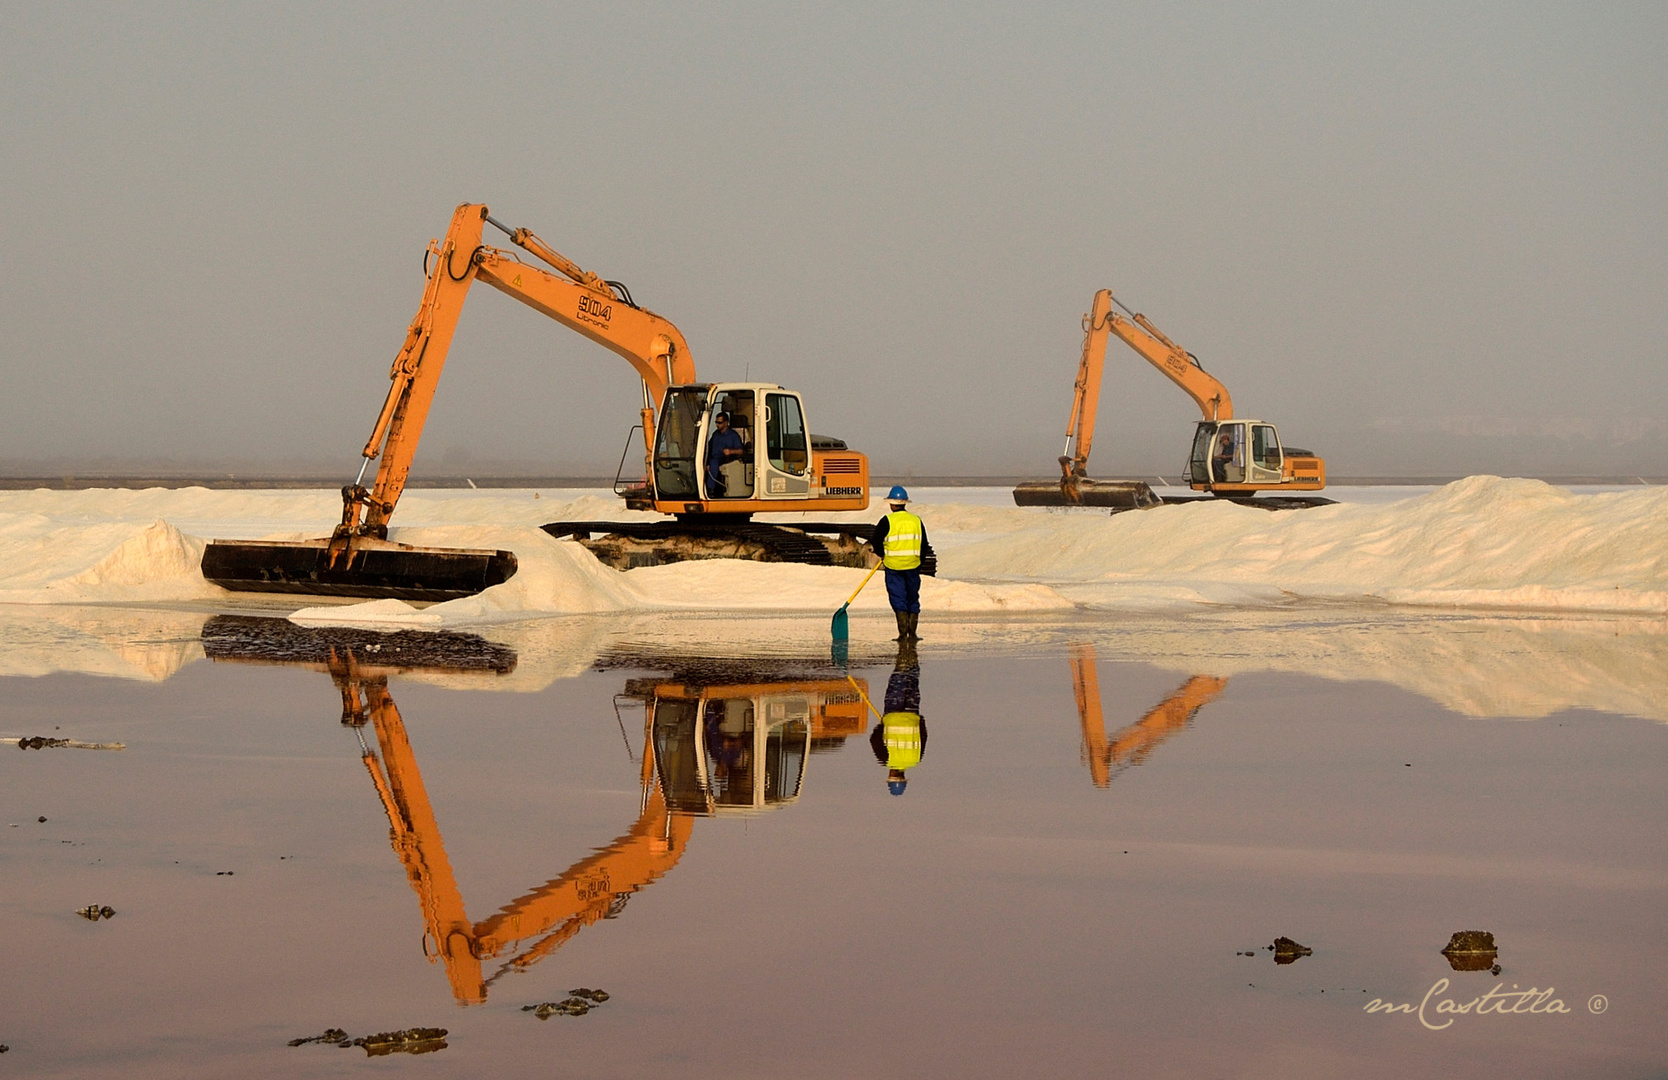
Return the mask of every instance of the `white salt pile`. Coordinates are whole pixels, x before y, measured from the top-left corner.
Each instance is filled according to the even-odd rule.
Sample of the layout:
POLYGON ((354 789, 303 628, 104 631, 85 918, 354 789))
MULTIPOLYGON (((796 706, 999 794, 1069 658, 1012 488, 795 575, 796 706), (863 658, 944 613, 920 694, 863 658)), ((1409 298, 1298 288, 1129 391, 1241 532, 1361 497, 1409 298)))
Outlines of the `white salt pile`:
MULTIPOLYGON (((941 557, 939 578, 924 583, 923 603, 932 615, 972 617, 1088 610, 1193 610, 1203 605, 1258 608, 1307 601, 1668 615, 1668 489, 1648 488, 1580 495, 1535 481, 1474 477, 1404 500, 1275 513, 1223 503, 1197 503, 1115 515, 1002 507, 991 492, 925 491, 917 504, 941 557)), ((508 548, 521 563, 515 578, 477 596, 419 610, 400 603, 309 606, 297 620, 380 626, 467 626, 564 614, 695 611, 826 614, 841 604, 862 576, 850 569, 712 561, 612 572, 573 541, 556 541, 536 527, 547 520, 621 518, 616 500, 590 492, 446 491, 411 492, 402 502, 392 540, 435 546, 508 548)), ((167 490, 0 492, 0 603, 250 604, 205 582, 196 566, 207 538, 293 538, 327 535, 340 509, 331 492, 167 490)), ((886 600, 877 581, 853 606, 854 612, 881 612, 886 600)), ((287 610, 308 602, 303 598, 265 597, 261 602, 287 610)))

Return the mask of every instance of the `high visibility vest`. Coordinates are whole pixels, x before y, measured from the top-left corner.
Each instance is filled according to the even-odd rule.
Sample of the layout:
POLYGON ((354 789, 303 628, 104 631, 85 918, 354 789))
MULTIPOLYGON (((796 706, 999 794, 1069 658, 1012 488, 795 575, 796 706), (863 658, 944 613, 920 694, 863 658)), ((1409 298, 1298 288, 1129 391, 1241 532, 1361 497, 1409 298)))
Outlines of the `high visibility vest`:
POLYGON ((894 511, 888 514, 888 530, 883 542, 883 565, 890 570, 906 570, 918 568, 921 564, 924 533, 924 527, 919 517, 907 511, 894 511))
POLYGON ((888 753, 888 769, 906 770, 918 764, 922 758, 921 718, 919 714, 911 712, 889 712, 882 718, 883 741, 888 753))

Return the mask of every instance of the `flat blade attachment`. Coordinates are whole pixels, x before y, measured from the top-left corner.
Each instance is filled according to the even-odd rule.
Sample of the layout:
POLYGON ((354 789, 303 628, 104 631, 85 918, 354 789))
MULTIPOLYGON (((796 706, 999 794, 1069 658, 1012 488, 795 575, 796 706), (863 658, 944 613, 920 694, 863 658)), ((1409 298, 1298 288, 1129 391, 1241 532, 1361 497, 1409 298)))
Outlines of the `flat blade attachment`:
POLYGON ((519 567, 514 553, 502 550, 427 548, 359 538, 341 565, 333 566, 328 539, 301 541, 213 541, 206 546, 201 564, 204 578, 229 590, 370 598, 391 598, 409 601, 443 601, 474 595, 513 576, 519 567))
POLYGON ((1014 503, 1019 506, 1083 506, 1119 509, 1139 509, 1160 505, 1161 500, 1144 481, 1101 481, 1084 477, 1069 481, 1033 481, 1020 483, 1013 490, 1014 503))

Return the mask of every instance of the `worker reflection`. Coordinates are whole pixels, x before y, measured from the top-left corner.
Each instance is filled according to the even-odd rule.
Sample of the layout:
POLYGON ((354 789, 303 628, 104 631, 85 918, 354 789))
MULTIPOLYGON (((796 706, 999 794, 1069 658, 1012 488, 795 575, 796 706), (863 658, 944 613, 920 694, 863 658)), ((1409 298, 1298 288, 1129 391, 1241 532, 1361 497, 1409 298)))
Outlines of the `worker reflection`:
MULTIPOLYGON (((720 411, 715 418, 715 429, 709 440, 707 458, 707 484, 709 496, 727 496, 731 494, 727 486, 728 480, 739 480, 738 469, 732 469, 728 474, 723 470, 730 464, 741 465, 745 452, 744 444, 739 434, 732 429, 730 413, 720 411)), ((737 481, 735 495, 741 495, 743 483, 737 481)))
POLYGON ((907 511, 908 493, 900 484, 891 488, 887 498, 891 511, 877 523, 870 544, 884 565, 888 596, 897 621, 899 642, 914 642, 918 640, 917 628, 920 610, 919 595, 923 557, 933 555, 923 523, 918 516, 907 511))
POLYGON ((919 764, 923 756, 927 739, 927 729, 920 711, 919 668, 913 643, 904 640, 899 646, 894 671, 888 682, 884 702, 886 712, 871 736, 870 743, 878 761, 888 768, 887 783, 891 795, 903 795, 907 785, 907 770, 919 764))
POLYGON ((1215 452, 1212 459, 1213 479, 1217 482, 1229 482, 1229 470, 1233 468, 1236 454, 1235 429, 1230 427, 1222 430, 1218 438, 1215 452))

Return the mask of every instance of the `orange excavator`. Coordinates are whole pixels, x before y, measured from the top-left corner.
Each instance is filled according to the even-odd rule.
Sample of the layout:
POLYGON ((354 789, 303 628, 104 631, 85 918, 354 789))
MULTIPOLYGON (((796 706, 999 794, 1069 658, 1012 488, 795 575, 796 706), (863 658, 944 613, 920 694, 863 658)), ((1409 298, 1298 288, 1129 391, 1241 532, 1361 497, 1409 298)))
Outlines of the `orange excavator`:
POLYGON ((653 510, 673 517, 671 522, 559 522, 544 526, 551 534, 589 541, 594 532, 617 540, 599 546, 599 557, 620 568, 690 558, 722 557, 862 566, 862 526, 797 523, 793 530, 750 522, 754 513, 864 510, 868 505, 868 461, 840 440, 811 434, 800 394, 767 382, 701 383, 683 335, 670 321, 637 304, 626 286, 584 270, 524 228, 510 228, 491 217, 484 204, 459 205, 444 238, 431 241, 425 260, 426 288, 391 370, 391 385, 364 449, 358 478, 342 489, 343 516, 329 538, 298 542, 213 541, 206 548, 201 567, 207 579, 232 590, 440 600, 469 595, 508 579, 518 567, 508 551, 420 548, 388 541, 388 525, 405 487, 465 298, 474 281, 482 281, 626 359, 642 380, 643 475, 628 481, 617 475, 615 488, 628 509, 653 510), (481 242, 489 223, 550 270, 481 242), (371 487, 363 486, 367 466, 382 458, 371 487))
POLYGON ((388 686, 390 676, 410 671, 503 674, 515 666, 514 652, 470 634, 452 632, 379 634, 349 629, 307 630, 277 619, 216 615, 201 631, 205 652, 214 661, 294 664, 328 672, 342 695, 342 722, 359 736, 361 755, 390 824, 390 841, 417 896, 425 924, 424 952, 431 962, 443 962, 455 998, 462 1006, 483 1003, 497 978, 536 965, 589 925, 619 915, 629 898, 674 869, 687 849, 696 817, 765 812, 798 800, 810 753, 864 730, 866 682, 798 678, 710 684, 687 678, 631 680, 615 703, 636 702, 644 711, 640 815, 625 833, 478 923, 469 919, 411 741, 388 686), (363 737, 367 725, 375 734, 374 749, 363 737), (484 964, 505 956, 489 976, 484 964))
POLYGON ((1095 294, 1090 311, 1083 319, 1085 336, 1067 428, 1059 481, 1025 481, 1012 492, 1017 506, 1102 506, 1117 509, 1148 508, 1163 501, 1142 481, 1098 481, 1087 477, 1087 464, 1093 440, 1103 364, 1109 335, 1115 335, 1186 392, 1201 410, 1186 469, 1191 489, 1277 510, 1329 504, 1332 500, 1303 496, 1253 499, 1258 492, 1316 491, 1325 487, 1325 462, 1310 451, 1283 447, 1274 424, 1236 417, 1227 387, 1204 370, 1195 357, 1169 339, 1143 315, 1131 311, 1104 288, 1095 294), (1129 318, 1112 310, 1115 303, 1129 318))
POLYGON ((1226 687, 1228 679, 1201 675, 1191 677, 1137 721, 1108 738, 1104 725, 1094 650, 1092 645, 1073 646, 1070 659, 1075 697, 1083 734, 1082 751, 1095 787, 1106 788, 1117 773, 1143 762, 1157 747, 1187 726, 1201 707, 1216 699, 1226 687))

